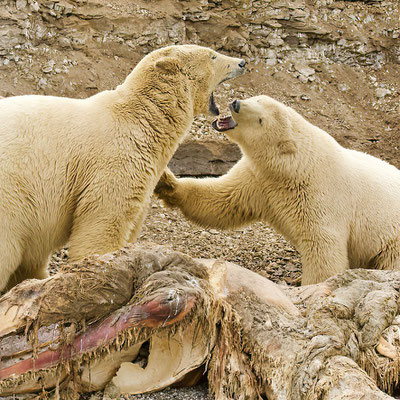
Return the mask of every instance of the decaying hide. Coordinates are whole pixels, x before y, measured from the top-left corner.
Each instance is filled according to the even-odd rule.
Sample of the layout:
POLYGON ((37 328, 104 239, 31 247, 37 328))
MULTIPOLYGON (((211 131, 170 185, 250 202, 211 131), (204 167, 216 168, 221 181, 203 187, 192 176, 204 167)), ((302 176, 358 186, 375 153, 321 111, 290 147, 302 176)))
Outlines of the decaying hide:
POLYGON ((136 245, 115 253, 86 260, 76 265, 66 267, 56 275, 43 281, 26 281, 14 288, 0 299, 0 396, 46 390, 64 391, 62 398, 105 388, 110 393, 140 393, 158 390, 181 380, 191 371, 206 367, 210 389, 217 399, 258 399, 265 395, 268 399, 383 399, 392 398, 379 389, 390 393, 397 385, 399 376, 400 318, 398 311, 400 272, 392 271, 350 270, 321 284, 298 288, 282 287, 244 268, 223 261, 195 260, 186 255, 150 245, 136 245))
MULTIPOLYGON (((133 247, 113 254, 86 260, 78 265, 67 267, 57 275, 40 281, 36 280, 26 281, 14 288, 0 299, 0 312, 2 316, 0 347, 0 395, 29 392, 46 388, 58 387, 61 382, 72 381, 75 391, 90 391, 104 388, 124 361, 130 362, 136 359, 143 344, 147 343, 151 347, 147 361, 146 374, 142 374, 143 369, 137 365, 135 381, 140 382, 138 392, 156 390, 169 385, 203 363, 210 353, 210 346, 216 330, 217 320, 206 318, 214 312, 198 313, 176 325, 188 312, 197 308, 206 311, 212 307, 213 295, 209 289, 207 268, 186 256, 172 252, 166 253, 162 248, 152 251, 139 250, 133 247), (164 347, 172 351, 174 340, 180 349, 175 349, 175 363, 165 363, 164 347), (156 375, 149 373, 154 368, 156 375)), ((122 390, 134 392, 134 387, 125 388, 121 379, 126 365, 116 377, 122 390)))
POLYGON ((302 313, 296 317, 264 303, 245 290, 230 294, 228 301, 240 321, 240 329, 231 329, 227 324, 223 325, 209 366, 208 379, 217 399, 257 399, 261 395, 267 396, 268 400, 289 399, 329 400, 384 399, 392 398, 378 388, 391 393, 399 381, 400 318, 398 308, 400 281, 400 271, 350 270, 321 284, 283 290, 302 313))

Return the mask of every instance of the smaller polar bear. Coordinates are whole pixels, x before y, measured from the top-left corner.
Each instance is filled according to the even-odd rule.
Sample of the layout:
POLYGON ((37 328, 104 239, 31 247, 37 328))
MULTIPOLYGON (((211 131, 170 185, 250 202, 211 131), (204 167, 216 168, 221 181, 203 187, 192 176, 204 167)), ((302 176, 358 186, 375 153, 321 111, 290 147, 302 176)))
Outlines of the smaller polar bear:
POLYGON ((218 178, 194 179, 177 179, 167 169, 156 188, 156 193, 168 206, 179 207, 187 218, 203 226, 224 229, 234 228, 259 220, 265 221, 282 234, 296 247, 301 256, 303 266, 302 285, 317 283, 348 268, 371 268, 388 269, 400 267, 400 171, 387 163, 364 153, 343 148, 328 134, 304 119, 292 109, 266 96, 260 96, 241 101, 235 100, 230 106, 232 117, 221 118, 213 123, 214 128, 225 132, 229 139, 240 146, 244 157, 225 175, 218 178))
POLYGON ((191 126, 194 116, 210 111, 219 114, 211 93, 219 83, 239 75, 244 71, 245 61, 220 54, 210 49, 193 45, 181 45, 159 49, 144 57, 121 85, 114 90, 104 91, 86 99, 76 99, 47 96, 19 96, 2 99, 0 103, 0 291, 28 278, 42 278, 46 276, 46 263, 51 252, 69 242, 69 258, 74 261, 94 253, 101 254, 116 250, 137 238, 154 188, 171 157, 191 126))

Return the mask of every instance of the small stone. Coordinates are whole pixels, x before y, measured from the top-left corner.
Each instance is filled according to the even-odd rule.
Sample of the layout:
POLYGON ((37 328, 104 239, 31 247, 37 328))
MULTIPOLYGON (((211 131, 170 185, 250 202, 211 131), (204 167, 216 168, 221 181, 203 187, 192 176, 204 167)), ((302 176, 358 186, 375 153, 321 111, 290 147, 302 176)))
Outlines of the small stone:
POLYGON ((92 396, 88 399, 91 400, 102 400, 102 396, 98 394, 94 393, 96 394, 90 395, 92 396))
POLYGON ((17 10, 21 10, 25 8, 26 8, 27 4, 27 1, 25 0, 17 0, 16 2, 16 6, 17 10))
POLYGON ((60 37, 58 40, 59 45, 63 48, 65 48, 70 47, 71 43, 69 39, 65 37, 60 37))
POLYGON ((338 87, 340 91, 344 92, 349 90, 351 88, 345 83, 341 84, 339 84, 338 87))
POLYGON ((298 63, 298 62, 294 64, 295 69, 299 72, 306 77, 313 75, 316 72, 315 69, 308 66, 302 63, 298 63))
POLYGON ((275 58, 270 58, 266 59, 266 65, 271 66, 275 66, 277 63, 277 59, 275 58))
POLYGON ((279 38, 274 38, 268 39, 269 44, 272 46, 280 46, 284 44, 284 42, 281 38, 277 37, 279 38))
POLYGON ((79 50, 83 49, 84 46, 86 42, 85 38, 81 37, 73 37, 71 43, 74 50, 79 50))
POLYGON ((38 83, 39 88, 44 89, 47 85, 47 78, 41 78, 38 83))
POLYGON ((106 386, 104 390, 104 395, 102 399, 103 400, 109 400, 116 399, 120 397, 120 390, 116 385, 111 382, 109 382, 106 386))
POLYGON ((30 8, 32 12, 38 12, 40 8, 40 7, 36 1, 34 1, 30 4, 30 8))
POLYGON ((260 36, 264 37, 268 37, 268 35, 269 35, 271 31, 266 29, 259 29, 261 30, 257 30, 257 35, 260 36))
POLYGON ((391 91, 389 89, 383 88, 378 88, 375 90, 375 94, 377 98, 383 98, 387 95, 391 94, 391 91))
POLYGON ((266 319, 264 323, 264 329, 267 329, 268 330, 272 328, 273 327, 271 319, 267 314, 266 319))
POLYGON ((303 83, 307 83, 308 81, 308 77, 303 75, 304 74, 300 74, 298 77, 299 80, 303 83))
POLYGON ((50 60, 49 62, 45 64, 42 68, 42 71, 45 73, 51 73, 55 64, 55 61, 54 60, 50 60))

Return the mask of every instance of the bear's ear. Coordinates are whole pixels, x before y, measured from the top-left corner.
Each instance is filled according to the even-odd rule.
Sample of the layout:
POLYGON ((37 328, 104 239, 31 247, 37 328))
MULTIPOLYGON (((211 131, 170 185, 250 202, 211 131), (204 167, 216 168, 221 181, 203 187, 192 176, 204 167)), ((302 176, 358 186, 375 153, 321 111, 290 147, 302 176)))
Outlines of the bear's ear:
POLYGON ((292 154, 296 153, 297 149, 297 146, 294 140, 283 140, 279 142, 278 143, 278 147, 281 154, 292 154))
POLYGON ((287 115, 286 111, 280 108, 276 108, 278 109, 273 110, 272 115, 277 125, 276 125, 278 130, 282 132, 290 132, 292 127, 292 125, 288 115, 287 115))
POLYGON ((179 60, 173 57, 163 57, 155 62, 155 67, 167 73, 177 73, 179 70, 179 60))
POLYGON ((296 153, 297 149, 297 145, 295 141, 291 139, 292 135, 291 133, 292 129, 292 124, 286 110, 279 107, 273 111, 273 117, 275 121, 275 128, 279 135, 282 140, 278 141, 277 145, 279 150, 281 154, 287 154, 287 155, 296 153))

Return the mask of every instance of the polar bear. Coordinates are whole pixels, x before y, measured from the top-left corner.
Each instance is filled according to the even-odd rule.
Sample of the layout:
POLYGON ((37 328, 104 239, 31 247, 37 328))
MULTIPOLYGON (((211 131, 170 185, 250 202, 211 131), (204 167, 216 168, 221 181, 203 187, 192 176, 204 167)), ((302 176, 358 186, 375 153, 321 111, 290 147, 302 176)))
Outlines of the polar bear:
POLYGON ((221 118, 213 123, 214 128, 225 132, 229 139, 240 146, 244 157, 225 175, 218 178, 192 179, 178 179, 167 169, 156 188, 156 193, 168 206, 180 208, 186 217, 202 226, 223 229, 235 228, 258 220, 265 221, 292 243, 300 253, 303 266, 302 285, 317 283, 348 268, 357 268, 361 267, 387 269, 400 267, 400 171, 392 165, 364 153, 343 148, 327 133, 307 121, 291 108, 267 96, 258 96, 242 101, 236 100, 229 105, 232 116, 221 118))
POLYGON ((76 99, 45 96, 21 96, 2 99, 0 103, 0 290, 14 285, 25 278, 42 278, 46 276, 46 263, 51 252, 69 242, 69 254, 72 262, 94 253, 103 254, 120 248, 137 237, 155 186, 172 155, 191 126, 194 116, 210 111, 219 114, 212 93, 219 83, 243 73, 245 60, 222 55, 208 48, 192 45, 162 47, 142 59, 122 84, 114 90, 105 91, 86 99, 76 99))

